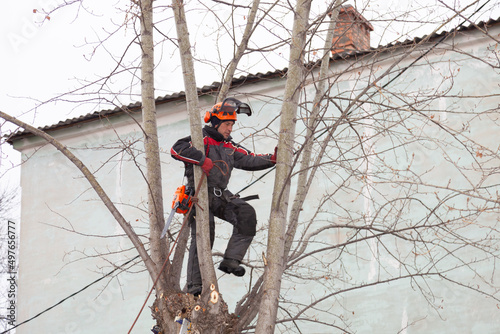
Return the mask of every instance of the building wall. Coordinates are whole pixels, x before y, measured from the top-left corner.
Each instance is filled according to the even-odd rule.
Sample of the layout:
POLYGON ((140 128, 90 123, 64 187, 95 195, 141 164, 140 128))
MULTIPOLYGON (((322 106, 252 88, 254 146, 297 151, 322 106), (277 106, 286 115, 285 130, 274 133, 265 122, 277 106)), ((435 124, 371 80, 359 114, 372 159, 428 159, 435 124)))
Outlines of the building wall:
MULTIPOLYGON (((22 168, 22 201, 19 286, 19 320, 25 319, 50 306, 111 270, 110 263, 121 264, 136 254, 118 226, 74 167, 57 151, 33 139, 25 139, 15 144, 26 159, 22 168)), ((300 263, 302 274, 317 278, 304 285, 288 276, 283 282, 283 298, 305 303, 321 298, 341 287, 348 288, 355 284, 368 284, 366 288, 343 293, 304 313, 312 321, 299 324, 302 333, 331 333, 320 321, 334 323, 361 333, 419 333, 426 331, 445 333, 496 333, 500 328, 499 312, 495 301, 431 279, 424 288, 407 280, 397 280, 390 283, 370 286, 377 278, 399 274, 404 269, 374 240, 356 246, 356 253, 345 252, 338 260, 339 250, 331 250, 330 258, 300 263), (442 299, 442 309, 432 309, 424 298, 442 299)), ((476 118, 473 114, 498 107, 497 98, 463 99, 456 96, 480 93, 499 94, 498 74, 479 60, 472 61, 459 52, 446 52, 439 48, 408 72, 392 86, 408 99, 413 96, 421 98, 433 91, 448 90, 449 94, 418 108, 440 122, 459 128, 467 124, 469 133, 485 148, 497 148, 498 120, 493 112, 476 118), (453 85, 441 82, 449 73, 453 73, 453 85), (440 113, 444 108, 455 109, 456 113, 440 113)), ((125 115, 60 130, 53 134, 71 149, 94 171, 105 189, 140 234, 147 235, 146 193, 142 176, 137 167, 143 160, 140 141, 141 134, 135 122, 125 115), (123 143, 128 143, 137 161, 119 149, 123 143)), ((110 281, 105 280, 74 296, 54 310, 19 328, 17 333, 122 333, 128 331, 152 284, 140 263, 110 281)), ((367 165, 352 163, 352 170, 338 166, 326 167, 318 176, 301 217, 305 224, 311 220, 311 229, 326 224, 343 222, 340 212, 351 211, 359 224, 370 221, 378 210, 367 198, 381 195, 396 196, 397 192, 389 186, 365 179, 357 179, 325 205, 325 211, 315 215, 315 210, 324 193, 339 186, 355 172, 373 172, 380 161, 371 156, 367 165)), ((255 114, 250 117, 241 116, 234 133, 234 140, 257 153, 271 153, 275 145, 284 80, 276 79, 243 86, 233 90, 234 95, 250 103, 255 114)), ((427 171, 422 177, 445 186, 451 181, 458 184, 467 182, 437 148, 446 141, 435 126, 420 119, 411 124, 415 131, 437 136, 436 140, 405 145, 401 155, 386 154, 385 164, 401 169, 411 163, 416 171, 427 171)), ((166 103, 158 107, 159 140, 161 148, 165 209, 169 210, 172 193, 183 181, 183 165, 169 157, 169 150, 175 140, 188 134, 189 129, 184 103, 166 103)), ((351 97, 363 89, 374 74, 351 60, 333 62, 331 67, 333 84, 329 94, 344 108, 348 102, 340 98, 351 97)), ((258 214, 258 234, 246 258, 252 264, 260 265, 262 252, 267 242, 266 226, 269 214, 274 176, 269 175, 241 195, 259 194, 260 200, 251 202, 258 214)), ((397 144, 392 139, 376 133, 373 122, 385 122, 397 125, 397 114, 388 109, 378 114, 374 106, 364 105, 361 111, 374 116, 361 121, 359 128, 370 139, 362 142, 365 150, 390 148, 397 144)), ((254 277, 250 274, 242 278, 220 276, 221 293, 232 311, 254 277)), ((457 36, 453 43, 481 57, 491 56, 492 41, 476 32, 457 36)), ((322 234, 309 245, 310 250, 347 241, 350 236, 342 229, 332 229, 330 233, 322 234)), ((229 187, 235 193, 262 173, 235 171, 229 187)), ((359 139, 346 125, 333 140, 345 149, 345 157, 349 156, 348 146, 359 139)), ((230 232, 228 224, 218 223, 214 253, 223 252, 230 232)), ((376 76, 392 64, 398 53, 381 53, 376 56, 376 76)), ((147 332, 153 323, 146 308, 133 332, 147 332)), ((450 157, 462 158, 464 165, 471 162, 459 146, 449 146, 450 157)), ((381 92, 371 97, 396 108, 400 102, 381 92)), ((333 144, 324 156, 325 161, 338 155, 338 148, 333 144)), ((416 205, 406 219, 421 219, 422 212, 416 205)), ((285 332, 297 332, 295 326, 284 324, 277 330, 285 332)), ((306 103, 312 100, 313 85, 301 99, 306 103)), ((435 199, 424 193, 420 199, 432 206, 435 199)), ((393 245, 400 252, 412 250, 402 243, 393 245)), ((398 65, 403 67, 411 62, 419 51, 398 65)), ((205 110, 212 102, 205 96, 201 101, 205 110)), ((299 114, 298 131, 303 135, 304 127, 299 114)), ((329 111, 334 118, 339 112, 333 104, 329 111)), ((495 223, 498 217, 486 217, 484 223, 495 223)), ((485 273, 492 267, 492 262, 484 262, 485 273)), ((469 179, 476 175, 472 170, 469 179)), ((493 285, 499 283, 492 277, 493 285)))

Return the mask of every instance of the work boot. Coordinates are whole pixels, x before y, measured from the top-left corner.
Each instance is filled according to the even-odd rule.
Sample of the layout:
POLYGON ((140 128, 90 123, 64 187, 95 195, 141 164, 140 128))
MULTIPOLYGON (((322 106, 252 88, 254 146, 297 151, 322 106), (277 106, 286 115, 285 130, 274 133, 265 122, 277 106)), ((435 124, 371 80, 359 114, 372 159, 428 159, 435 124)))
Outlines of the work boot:
POLYGON ((187 292, 189 294, 191 294, 196 297, 201 295, 202 289, 202 285, 201 285, 195 284, 197 285, 188 285, 187 292))
POLYGON ((240 261, 225 258, 220 264, 218 269, 228 274, 232 274, 239 277, 244 276, 245 272, 245 268, 241 266, 240 265, 240 261))

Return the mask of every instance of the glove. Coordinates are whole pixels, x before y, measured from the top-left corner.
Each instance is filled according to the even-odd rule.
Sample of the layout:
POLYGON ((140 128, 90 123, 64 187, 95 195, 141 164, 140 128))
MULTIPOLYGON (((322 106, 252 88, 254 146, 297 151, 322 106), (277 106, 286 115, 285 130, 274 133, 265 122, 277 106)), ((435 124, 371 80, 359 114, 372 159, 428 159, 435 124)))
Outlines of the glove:
POLYGON ((204 162, 202 166, 201 164, 201 167, 204 173, 208 176, 210 171, 213 167, 214 166, 212 160, 210 158, 206 157, 204 162))
POLYGON ((270 158, 271 162, 275 163, 276 165, 277 153, 277 147, 276 145, 274 152, 274 153, 270 158))

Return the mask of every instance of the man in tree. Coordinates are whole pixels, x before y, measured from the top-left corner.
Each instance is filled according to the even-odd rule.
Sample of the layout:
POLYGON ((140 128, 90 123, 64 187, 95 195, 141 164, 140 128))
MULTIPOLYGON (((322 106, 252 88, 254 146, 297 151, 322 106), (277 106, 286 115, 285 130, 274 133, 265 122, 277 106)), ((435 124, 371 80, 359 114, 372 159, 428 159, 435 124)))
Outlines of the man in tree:
MULTIPOLYGON (((222 102, 215 104, 211 110, 206 112, 204 119, 205 123, 211 123, 203 128, 204 142, 204 153, 192 146, 190 136, 178 140, 173 146, 171 150, 172 157, 185 163, 185 175, 188 181, 188 188, 194 189, 194 176, 193 165, 199 165, 207 176, 207 181, 209 200, 210 241, 213 248, 215 233, 214 216, 229 222, 233 225, 233 232, 226 249, 223 260, 218 268, 225 273, 241 276, 245 275, 245 269, 240 264, 256 233, 256 212, 246 201, 235 196, 227 189, 232 169, 236 168, 251 171, 262 170, 273 166, 276 162, 276 148, 274 154, 258 155, 252 153, 238 144, 234 143, 230 135, 238 114, 243 113, 251 116, 250 106, 234 98, 227 98, 222 102)), ((194 212, 190 217, 191 231, 191 243, 189 253, 187 276, 188 293, 199 295, 202 290, 202 282, 197 253, 196 236, 196 217, 194 212)))

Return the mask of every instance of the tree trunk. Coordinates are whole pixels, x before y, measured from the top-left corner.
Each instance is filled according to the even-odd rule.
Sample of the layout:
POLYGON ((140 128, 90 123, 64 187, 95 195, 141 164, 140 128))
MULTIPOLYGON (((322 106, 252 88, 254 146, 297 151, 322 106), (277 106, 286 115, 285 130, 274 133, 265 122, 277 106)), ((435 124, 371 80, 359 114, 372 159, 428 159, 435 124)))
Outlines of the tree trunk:
POLYGON ((278 301, 281 284, 281 279, 284 269, 284 258, 285 230, 290 188, 290 179, 293 158, 296 117, 301 88, 304 80, 304 51, 308 26, 308 20, 311 4, 311 0, 303 0, 297 2, 292 36, 289 67, 281 115, 275 183, 271 211, 267 250, 267 264, 265 271, 262 300, 259 309, 259 315, 256 329, 256 333, 273 333, 277 314, 278 301))
POLYGON ((336 0, 332 11, 330 15, 330 21, 324 44, 323 54, 318 81, 317 81, 315 97, 313 101, 312 110, 307 123, 307 130, 302 150, 302 155, 297 184, 297 190, 291 210, 288 229, 286 234, 285 249, 285 258, 288 257, 295 235, 302 206, 304 202, 310 187, 316 171, 319 165, 312 166, 309 174, 307 172, 311 166, 312 151, 314 140, 313 136, 320 121, 321 102, 325 98, 326 92, 326 82, 328 75, 333 38, 340 7, 344 0, 336 0))
POLYGON ((168 253, 167 244, 159 239, 164 223, 161 168, 159 150, 154 93, 154 60, 153 29, 153 21, 152 0, 144 0, 140 2, 141 6, 141 48, 142 52, 141 73, 141 88, 143 125, 147 183, 148 191, 148 207, 150 224, 150 234, 151 256, 157 267, 157 270, 160 271, 168 253))
MULTIPOLYGON (((196 229, 197 248, 203 287, 201 298, 191 311, 191 319, 194 330, 198 330, 203 333, 220 333, 231 323, 226 305, 219 293, 218 285, 211 252, 209 222, 208 197, 207 186, 202 186, 199 192, 196 219, 196 229)), ((195 74, 183 1, 179 0, 173 0, 172 5, 175 20, 186 95, 186 100, 190 123, 192 145, 204 153, 204 147, 201 120, 198 102, 198 94, 196 85, 195 74)), ((204 182, 201 168, 194 168, 195 182, 204 182)))
POLYGON ((163 208, 162 183, 156 115, 156 108, 154 94, 154 53, 153 30, 153 0, 141 0, 140 4, 141 14, 140 18, 141 30, 141 86, 142 108, 142 117, 144 136, 144 143, 146 166, 146 172, 148 196, 148 212, 150 232, 149 240, 151 257, 155 264, 160 277, 152 277, 153 282, 156 282, 156 299, 153 304, 153 316, 164 330, 173 325, 173 315, 168 313, 163 296, 170 293, 166 290, 179 290, 178 283, 168 282, 166 271, 162 269, 167 265, 168 247, 168 239, 161 240, 160 236, 165 223, 163 208))

